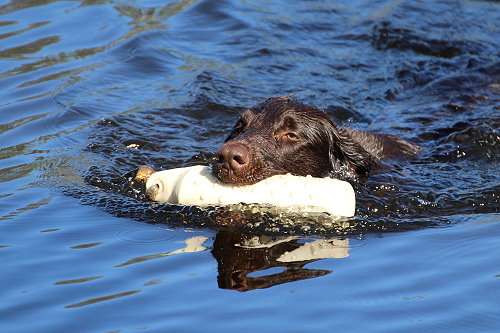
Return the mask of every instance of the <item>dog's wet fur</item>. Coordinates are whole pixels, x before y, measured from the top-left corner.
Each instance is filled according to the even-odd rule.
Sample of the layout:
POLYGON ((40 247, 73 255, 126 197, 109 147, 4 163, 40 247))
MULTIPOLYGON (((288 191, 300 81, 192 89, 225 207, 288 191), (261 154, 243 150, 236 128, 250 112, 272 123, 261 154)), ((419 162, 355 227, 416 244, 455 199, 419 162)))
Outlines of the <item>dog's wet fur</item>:
POLYGON ((213 174, 224 183, 239 185, 249 185, 274 175, 290 173, 297 176, 330 177, 346 180, 358 181, 364 178, 373 170, 379 167, 382 159, 397 157, 410 157, 416 155, 420 149, 418 146, 392 135, 363 132, 335 125, 323 110, 300 102, 291 97, 273 97, 243 112, 217 154, 217 160, 213 166, 213 174))

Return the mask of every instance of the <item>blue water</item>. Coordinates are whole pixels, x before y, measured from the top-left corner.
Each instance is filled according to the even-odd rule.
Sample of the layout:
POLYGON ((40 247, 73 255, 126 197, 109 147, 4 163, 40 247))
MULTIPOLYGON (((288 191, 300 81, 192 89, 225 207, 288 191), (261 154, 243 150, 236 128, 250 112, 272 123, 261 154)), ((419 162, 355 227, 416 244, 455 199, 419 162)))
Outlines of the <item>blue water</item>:
POLYGON ((90 1, 0 2, 0 300, 0 332, 222 332, 226 331, 293 332, 325 331, 358 332, 497 332, 500 325, 500 203, 499 144, 500 106, 500 3, 489 1, 457 1, 363 0, 346 3, 319 1, 90 1), (325 225, 321 219, 244 214, 239 217, 248 224, 230 225, 232 214, 218 208, 202 209, 151 204, 125 186, 127 173, 143 163, 158 169, 208 163, 241 111, 271 96, 290 95, 326 110, 337 122, 354 128, 395 134, 422 145, 423 153, 413 161, 388 161, 388 169, 356 187, 358 203, 356 216, 339 226, 325 225))

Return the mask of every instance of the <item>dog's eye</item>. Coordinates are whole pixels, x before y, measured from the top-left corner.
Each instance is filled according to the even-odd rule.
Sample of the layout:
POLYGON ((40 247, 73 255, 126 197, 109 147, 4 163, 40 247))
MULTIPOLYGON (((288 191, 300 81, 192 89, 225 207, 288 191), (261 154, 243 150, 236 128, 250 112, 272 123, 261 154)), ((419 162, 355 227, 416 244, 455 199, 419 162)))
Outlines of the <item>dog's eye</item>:
POLYGON ((241 119, 237 121, 232 130, 229 134, 225 141, 226 142, 236 137, 244 132, 247 125, 245 121, 241 119))
POLYGON ((293 141, 297 141, 299 140, 299 136, 295 133, 293 132, 289 132, 284 135, 286 139, 293 141))
POLYGON ((233 132, 240 134, 242 132, 243 132, 246 126, 246 123, 242 120, 240 119, 235 125, 233 129, 233 132))

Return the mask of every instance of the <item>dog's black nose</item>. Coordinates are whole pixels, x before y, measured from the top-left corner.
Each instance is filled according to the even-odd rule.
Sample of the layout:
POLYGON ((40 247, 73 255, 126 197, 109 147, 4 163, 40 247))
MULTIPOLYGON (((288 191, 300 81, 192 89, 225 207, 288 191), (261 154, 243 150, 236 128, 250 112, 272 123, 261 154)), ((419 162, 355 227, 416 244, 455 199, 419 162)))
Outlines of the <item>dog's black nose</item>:
POLYGON ((222 165, 227 167, 232 170, 236 173, 240 173, 244 169, 246 168, 249 163, 250 159, 250 151, 245 145, 237 143, 224 143, 221 147, 218 153, 218 163, 222 165))

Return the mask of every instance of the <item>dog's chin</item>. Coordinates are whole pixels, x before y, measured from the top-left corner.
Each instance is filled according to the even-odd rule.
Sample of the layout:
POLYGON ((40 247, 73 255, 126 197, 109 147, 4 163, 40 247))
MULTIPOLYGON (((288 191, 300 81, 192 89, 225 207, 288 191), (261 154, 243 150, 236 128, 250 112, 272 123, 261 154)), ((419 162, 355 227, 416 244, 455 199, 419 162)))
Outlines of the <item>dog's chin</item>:
POLYGON ((243 177, 235 175, 231 173, 223 172, 215 172, 215 169, 213 173, 213 175, 220 181, 225 184, 232 185, 241 186, 248 185, 252 185, 264 179, 264 178, 260 179, 256 179, 243 177))
POLYGON ((212 166, 212 172, 215 177, 220 181, 225 184, 238 186, 251 185, 255 184, 273 175, 268 175, 242 174, 237 174, 224 168, 220 167, 217 164, 212 166))

